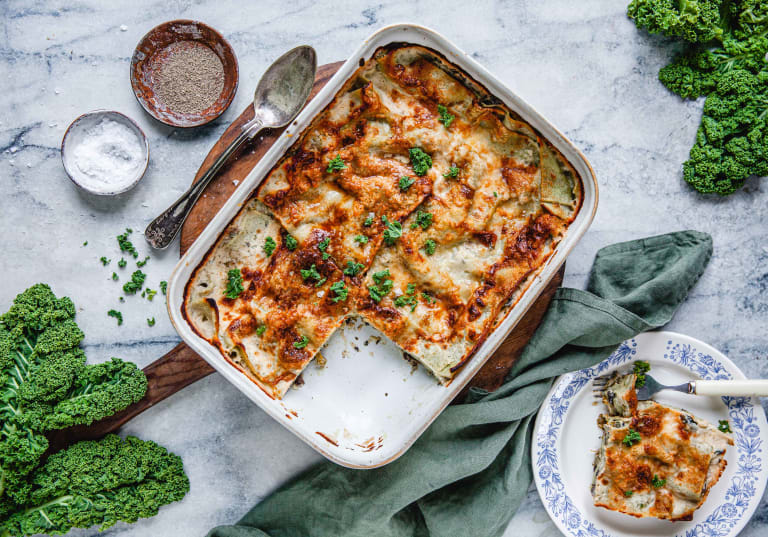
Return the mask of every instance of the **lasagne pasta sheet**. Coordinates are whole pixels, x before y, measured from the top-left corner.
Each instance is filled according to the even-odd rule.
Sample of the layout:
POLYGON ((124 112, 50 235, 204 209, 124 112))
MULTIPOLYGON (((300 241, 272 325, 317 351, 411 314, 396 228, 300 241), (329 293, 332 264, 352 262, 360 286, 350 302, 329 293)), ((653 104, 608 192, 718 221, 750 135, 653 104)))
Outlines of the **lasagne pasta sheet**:
POLYGON ((189 282, 185 303, 187 318, 199 334, 216 344, 272 395, 279 398, 346 315, 359 315, 427 367, 441 382, 449 382, 542 267, 576 215, 582 202, 581 179, 557 150, 497 99, 435 52, 420 46, 401 44, 382 48, 360 67, 268 175, 189 282), (223 297, 227 270, 232 268, 242 269, 246 291, 234 301, 223 297), (320 285, 299 275, 314 264, 326 280, 320 285), (333 303, 330 286, 343 280, 348 297, 333 303), (269 259, 261 250, 267 236, 275 239, 279 247, 269 259), (300 354, 290 349, 297 336, 310 339, 300 354), (284 246, 287 234, 299 242, 293 252, 284 246), (262 323, 268 328, 259 336, 254 332, 262 323))

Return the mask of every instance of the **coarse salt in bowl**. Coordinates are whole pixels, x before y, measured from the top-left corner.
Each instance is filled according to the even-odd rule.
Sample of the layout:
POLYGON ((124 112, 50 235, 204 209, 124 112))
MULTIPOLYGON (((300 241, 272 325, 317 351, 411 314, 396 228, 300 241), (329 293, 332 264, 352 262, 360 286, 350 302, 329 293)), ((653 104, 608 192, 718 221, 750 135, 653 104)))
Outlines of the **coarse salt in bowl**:
POLYGON ((119 112, 102 110, 97 110, 79 116, 68 128, 62 141, 61 149, 62 161, 67 175, 80 189, 95 195, 115 195, 128 191, 136 185, 145 173, 149 158, 149 147, 145 134, 134 121, 119 112))

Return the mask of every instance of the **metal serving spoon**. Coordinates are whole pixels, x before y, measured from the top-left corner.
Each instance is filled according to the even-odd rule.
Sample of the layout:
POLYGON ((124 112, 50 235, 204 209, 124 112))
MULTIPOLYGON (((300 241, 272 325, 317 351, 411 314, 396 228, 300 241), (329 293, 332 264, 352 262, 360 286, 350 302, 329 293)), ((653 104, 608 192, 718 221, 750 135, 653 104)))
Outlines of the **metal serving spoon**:
POLYGON ((165 249, 177 234, 193 206, 208 184, 228 160, 244 142, 253 138, 264 128, 284 128, 293 120, 305 104, 313 85, 317 65, 315 50, 309 46, 299 46, 286 53, 275 61, 267 70, 259 82, 254 95, 254 118, 244 125, 241 132, 214 162, 198 181, 194 184, 175 202, 148 225, 145 231, 145 238, 152 247, 158 249, 165 249))

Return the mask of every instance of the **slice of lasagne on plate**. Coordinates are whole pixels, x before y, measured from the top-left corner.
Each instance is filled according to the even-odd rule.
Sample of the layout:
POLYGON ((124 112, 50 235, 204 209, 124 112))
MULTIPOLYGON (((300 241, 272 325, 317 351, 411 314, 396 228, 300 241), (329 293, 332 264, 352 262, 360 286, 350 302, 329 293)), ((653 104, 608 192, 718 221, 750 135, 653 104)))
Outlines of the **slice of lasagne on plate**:
POLYGON ((652 517, 671 520, 691 520, 694 511, 702 505, 712 487, 719 479, 726 465, 725 454, 727 446, 734 444, 732 438, 711 424, 683 410, 665 406, 653 401, 637 401, 635 390, 636 375, 631 374, 615 378, 605 389, 604 401, 610 413, 600 415, 598 423, 602 430, 602 443, 595 459, 592 492, 594 505, 638 517, 652 517))

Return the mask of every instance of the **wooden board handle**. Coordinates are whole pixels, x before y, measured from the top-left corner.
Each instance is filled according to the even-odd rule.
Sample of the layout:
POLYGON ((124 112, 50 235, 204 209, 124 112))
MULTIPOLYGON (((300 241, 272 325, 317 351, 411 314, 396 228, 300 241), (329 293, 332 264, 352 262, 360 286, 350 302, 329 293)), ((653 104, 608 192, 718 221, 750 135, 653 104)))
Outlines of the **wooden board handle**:
POLYGON ((129 420, 187 386, 216 371, 184 343, 180 343, 166 354, 143 369, 148 381, 148 389, 144 398, 122 411, 89 426, 78 426, 53 432, 48 435, 51 450, 55 451, 79 440, 95 439, 116 431, 129 420))

